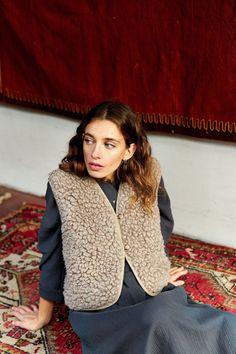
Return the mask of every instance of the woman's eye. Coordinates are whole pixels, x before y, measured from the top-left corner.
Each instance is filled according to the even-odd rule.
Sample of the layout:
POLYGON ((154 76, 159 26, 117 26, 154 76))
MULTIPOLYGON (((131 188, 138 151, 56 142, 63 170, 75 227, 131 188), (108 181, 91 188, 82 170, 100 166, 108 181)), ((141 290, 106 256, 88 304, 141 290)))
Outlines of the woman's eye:
POLYGON ((84 138, 84 142, 87 144, 92 144, 93 142, 93 140, 88 138, 84 138))
POLYGON ((106 148, 111 149, 115 148, 115 145, 111 143, 107 142, 108 143, 105 143, 106 148))

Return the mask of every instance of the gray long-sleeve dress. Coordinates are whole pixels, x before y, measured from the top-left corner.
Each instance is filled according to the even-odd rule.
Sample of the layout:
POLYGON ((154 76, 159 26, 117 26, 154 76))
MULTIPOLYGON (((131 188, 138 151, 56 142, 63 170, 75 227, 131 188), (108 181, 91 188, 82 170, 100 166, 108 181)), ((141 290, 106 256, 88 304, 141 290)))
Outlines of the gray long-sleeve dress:
MULTIPOLYGON (((115 304, 105 309, 96 311, 69 311, 69 320, 75 332, 80 338, 84 354, 195 354, 236 354, 236 315, 215 309, 207 305, 196 304, 188 298, 183 288, 170 285, 164 288, 160 294, 154 297, 149 296, 140 286, 126 261, 122 291, 119 299, 115 304)), ((43 255, 40 264, 41 273, 40 280, 40 297, 58 302, 63 302, 63 285, 65 273, 65 268, 62 254, 61 223, 59 212, 51 189, 49 184, 46 195, 47 204, 45 214, 42 221, 39 233, 39 248, 43 255)), ((158 194, 158 205, 160 210, 162 235, 166 243, 172 231, 173 225, 173 219, 168 195, 165 190, 163 180, 161 180, 161 188, 158 194)), ((109 183, 101 183, 100 185, 115 210, 118 185, 109 183)))

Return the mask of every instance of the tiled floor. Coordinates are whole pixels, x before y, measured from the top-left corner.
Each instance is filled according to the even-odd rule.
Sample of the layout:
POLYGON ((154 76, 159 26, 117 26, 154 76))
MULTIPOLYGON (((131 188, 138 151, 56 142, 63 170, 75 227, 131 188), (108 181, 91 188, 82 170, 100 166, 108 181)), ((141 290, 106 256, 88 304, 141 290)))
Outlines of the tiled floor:
POLYGON ((42 205, 45 205, 45 201, 43 197, 36 196, 32 194, 22 192, 12 189, 6 187, 0 186, 0 217, 2 217, 16 209, 17 209, 26 203, 30 203, 42 205))

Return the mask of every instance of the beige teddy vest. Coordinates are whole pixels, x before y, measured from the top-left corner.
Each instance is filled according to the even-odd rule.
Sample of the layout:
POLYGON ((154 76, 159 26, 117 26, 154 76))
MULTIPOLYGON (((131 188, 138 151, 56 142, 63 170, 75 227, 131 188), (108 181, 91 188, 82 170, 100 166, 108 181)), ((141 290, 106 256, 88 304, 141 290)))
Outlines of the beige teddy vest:
POLYGON ((125 183, 121 184, 119 188, 115 212, 106 196, 98 184, 93 178, 87 177, 81 178, 73 174, 58 169, 50 173, 49 179, 60 213, 62 224, 62 232, 63 254, 66 270, 64 286, 64 296, 66 305, 71 309, 78 310, 97 310, 111 306, 117 301, 120 295, 123 281, 125 257, 131 268, 138 282, 149 295, 156 296, 168 282, 168 272, 170 264, 164 250, 163 241, 160 228, 160 217, 158 207, 155 206, 153 215, 146 213, 139 201, 130 208, 129 202, 133 192, 131 187, 125 183))

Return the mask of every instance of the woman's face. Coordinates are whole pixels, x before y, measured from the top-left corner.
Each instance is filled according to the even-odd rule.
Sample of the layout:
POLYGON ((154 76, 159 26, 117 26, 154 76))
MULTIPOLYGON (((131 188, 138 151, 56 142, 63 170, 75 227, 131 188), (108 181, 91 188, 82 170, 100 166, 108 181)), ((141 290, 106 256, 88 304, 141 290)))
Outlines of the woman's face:
POLYGON ((112 181, 114 180, 114 174, 123 160, 127 160, 132 157, 136 148, 135 144, 132 144, 127 148, 124 137, 116 124, 108 120, 101 120, 97 119, 94 120, 86 126, 83 140, 83 151, 85 163, 88 173, 92 177, 112 181))

